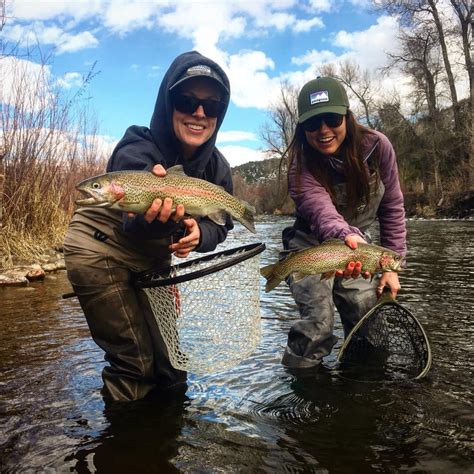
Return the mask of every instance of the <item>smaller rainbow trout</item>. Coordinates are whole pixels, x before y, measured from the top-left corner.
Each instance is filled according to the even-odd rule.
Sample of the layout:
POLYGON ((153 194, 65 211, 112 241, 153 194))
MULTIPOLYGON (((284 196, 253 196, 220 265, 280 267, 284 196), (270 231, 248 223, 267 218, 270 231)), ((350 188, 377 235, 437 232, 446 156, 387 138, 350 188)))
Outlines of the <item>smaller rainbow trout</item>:
POLYGON ((358 243, 357 249, 353 250, 340 240, 329 240, 319 245, 290 253, 286 259, 277 263, 261 268, 260 272, 267 280, 265 291, 269 292, 288 276, 293 273, 296 281, 300 280, 309 274, 328 274, 333 275, 338 270, 344 270, 349 262, 355 262, 360 261, 362 265, 362 272, 368 271, 372 274, 378 271, 385 272, 393 271, 397 272, 402 269, 403 257, 397 253, 386 248, 371 244, 358 243))
POLYGON ((178 165, 168 169, 165 177, 159 177, 148 171, 121 171, 106 173, 102 175, 89 178, 79 183, 75 189, 90 197, 76 200, 76 204, 80 206, 105 207, 127 212, 142 214, 148 209, 155 198, 171 198, 174 206, 182 204, 187 214, 194 216, 206 216, 219 225, 224 225, 226 221, 226 212, 255 234, 254 218, 255 209, 251 206, 226 192, 222 187, 201 179, 190 177, 185 174, 182 166, 178 165))

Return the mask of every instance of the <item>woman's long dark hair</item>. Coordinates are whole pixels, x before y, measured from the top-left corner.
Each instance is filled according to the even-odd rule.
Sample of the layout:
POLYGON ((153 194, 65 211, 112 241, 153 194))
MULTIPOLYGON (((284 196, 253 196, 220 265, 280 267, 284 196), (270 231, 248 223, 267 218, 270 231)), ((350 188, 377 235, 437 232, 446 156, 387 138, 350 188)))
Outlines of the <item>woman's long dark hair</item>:
MULTIPOLYGON (((369 204, 370 196, 369 174, 363 161, 362 141, 365 136, 374 132, 357 122, 352 112, 348 110, 346 117, 346 136, 340 148, 341 153, 340 157, 343 161, 343 169, 346 181, 347 201, 347 210, 350 217, 356 216, 358 207, 362 204, 369 204)), ((288 159, 288 171, 296 162, 296 173, 298 181, 301 174, 301 167, 303 162, 314 177, 328 192, 335 206, 337 206, 334 187, 327 162, 328 158, 309 145, 302 125, 298 123, 292 141, 289 146, 286 155, 288 159)), ((378 156, 375 154, 374 167, 378 178, 378 156)), ((379 152, 377 147, 374 153, 379 152)))

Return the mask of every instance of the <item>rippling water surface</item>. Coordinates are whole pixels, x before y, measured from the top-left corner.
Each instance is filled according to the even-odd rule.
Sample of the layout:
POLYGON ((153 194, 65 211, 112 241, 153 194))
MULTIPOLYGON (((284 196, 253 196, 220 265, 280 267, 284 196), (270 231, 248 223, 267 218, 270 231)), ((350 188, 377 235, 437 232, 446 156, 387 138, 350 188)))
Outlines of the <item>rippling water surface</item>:
MULTIPOLYGON (((297 313, 287 287, 283 283, 269 294, 261 293, 262 341, 253 355, 230 371, 210 376, 189 376, 187 393, 168 393, 147 401, 105 406, 99 394, 104 356, 91 340, 79 304, 75 299, 61 300, 61 294, 71 290, 63 271, 27 288, 0 288, 0 472, 42 471, 111 472, 358 472, 417 472, 470 473, 474 472, 473 356, 474 270, 474 221, 409 221, 409 268, 402 274, 399 301, 420 320, 430 339, 434 361, 428 377, 420 381, 364 383, 341 378, 334 369, 337 346, 320 371, 306 377, 292 375, 279 364, 289 328, 297 313)), ((249 240, 266 242, 267 249, 262 255, 262 265, 274 261, 280 248, 280 233, 291 220, 268 218, 257 225, 258 234, 249 240)), ((227 248, 247 243, 250 234, 238 227, 226 244, 227 248)), ((338 322, 335 332, 343 334, 338 322)))

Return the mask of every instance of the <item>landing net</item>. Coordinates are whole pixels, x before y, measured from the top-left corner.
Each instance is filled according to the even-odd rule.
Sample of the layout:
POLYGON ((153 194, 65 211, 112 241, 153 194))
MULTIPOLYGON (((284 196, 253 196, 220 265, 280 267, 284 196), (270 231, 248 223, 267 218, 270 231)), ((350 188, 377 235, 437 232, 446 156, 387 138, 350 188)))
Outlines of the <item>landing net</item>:
POLYGON ((153 271, 139 275, 135 283, 145 291, 149 301, 161 334, 166 345, 171 363, 175 368, 198 374, 216 373, 231 368, 250 355, 258 345, 261 336, 260 303, 259 295, 260 277, 259 269, 261 252, 266 248, 261 242, 219 252, 173 266, 166 271, 157 273, 153 271))
POLYGON ((389 297, 386 297, 362 318, 347 337, 338 354, 338 359, 341 363, 340 372, 342 376, 361 381, 396 380, 419 379, 427 374, 431 366, 432 357, 429 341, 423 328, 414 315, 401 305, 389 297))

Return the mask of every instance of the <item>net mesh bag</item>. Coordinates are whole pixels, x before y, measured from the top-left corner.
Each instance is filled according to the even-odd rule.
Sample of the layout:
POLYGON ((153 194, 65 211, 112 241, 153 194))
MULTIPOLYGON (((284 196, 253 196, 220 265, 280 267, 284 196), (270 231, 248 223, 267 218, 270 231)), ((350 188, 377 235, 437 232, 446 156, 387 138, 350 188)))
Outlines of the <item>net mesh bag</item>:
POLYGON ((338 359, 341 363, 340 370, 342 375, 349 378, 363 381, 419 379, 425 376, 430 369, 432 356, 429 341, 423 328, 413 314, 390 297, 386 297, 362 318, 347 337, 339 352, 338 359))
POLYGON ((173 266, 165 272, 156 273, 152 271, 138 276, 134 283, 145 290, 161 334, 166 345, 172 366, 178 369, 198 374, 216 373, 231 368, 250 355, 258 345, 261 335, 259 279, 260 254, 265 248, 264 244, 256 243, 219 252, 173 266))

